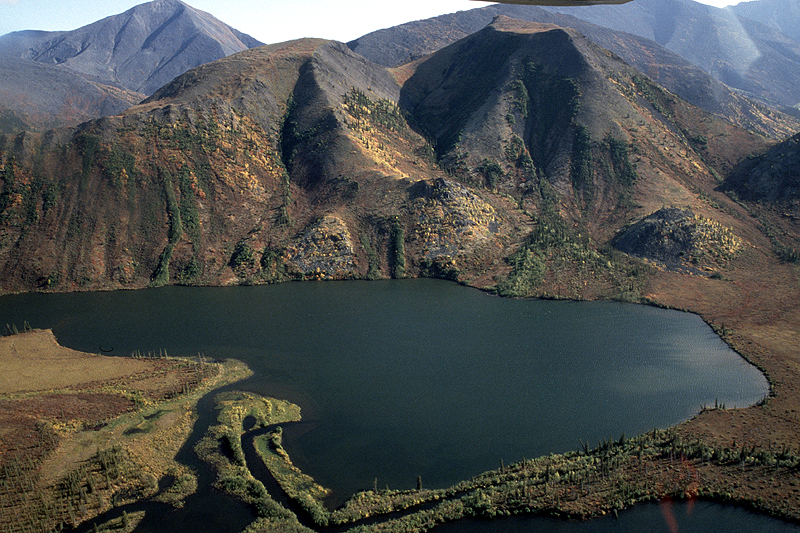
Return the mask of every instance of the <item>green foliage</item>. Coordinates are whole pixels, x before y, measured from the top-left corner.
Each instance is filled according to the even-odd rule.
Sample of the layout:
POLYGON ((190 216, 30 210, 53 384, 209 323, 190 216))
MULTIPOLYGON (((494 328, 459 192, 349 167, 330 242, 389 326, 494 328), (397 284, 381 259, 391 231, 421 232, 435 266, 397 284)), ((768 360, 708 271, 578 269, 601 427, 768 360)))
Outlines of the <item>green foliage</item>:
POLYGON ((371 99, 358 88, 353 87, 350 91, 342 96, 343 104, 347 107, 348 113, 360 123, 367 121, 374 125, 380 126, 395 132, 403 132, 408 126, 405 118, 399 107, 392 101, 382 98, 375 101, 371 99))
POLYGON ((502 167, 495 161, 486 159, 485 158, 477 168, 483 177, 484 178, 485 186, 490 189, 496 189, 499 180, 503 175, 502 167))
POLYGON ((229 261, 228 265, 235 269, 245 266, 246 267, 252 267, 254 263, 254 253, 252 248, 246 240, 241 240, 236 245, 229 261))
POLYGON ((671 108, 675 101, 673 97, 662 88, 648 79, 638 75, 633 75, 631 79, 635 89, 648 101, 654 109, 669 119, 672 115, 671 108))
POLYGON ((82 133, 75 138, 74 143, 82 157, 81 180, 82 186, 85 186, 100 150, 101 145, 101 141, 99 137, 90 134, 82 133))
POLYGON ((183 164, 178 174, 180 195, 180 216, 183 228, 185 229, 190 239, 195 246, 199 245, 200 235, 200 224, 199 215, 196 198, 192 185, 191 172, 187 165, 183 164))
POLYGON ((609 136, 605 138, 605 143, 608 147, 613 167, 615 179, 624 186, 628 187, 632 186, 638 177, 634 168, 629 159, 629 147, 628 143, 622 140, 609 136))
POLYGON ((196 257, 192 257, 183 267, 178 274, 178 282, 185 284, 190 284, 202 276, 202 266, 196 257))
POLYGON ((644 282, 638 279, 639 273, 632 268, 628 270, 626 256, 609 247, 598 249, 586 235, 570 225, 554 209, 543 209, 539 216, 531 215, 535 223, 524 245, 506 261, 513 267, 509 275, 495 286, 495 291, 502 295, 515 297, 532 295, 543 280, 547 272, 558 272, 566 268, 593 276, 605 276, 615 286, 627 284, 621 291, 629 295, 631 301, 640 301, 637 283, 644 282))
POLYGON ((420 260, 420 276, 457 281, 461 272, 454 264, 451 257, 446 255, 433 258, 424 258, 420 260))
POLYGON ((137 176, 135 156, 128 151, 122 144, 115 143, 105 156, 102 166, 105 173, 111 180, 115 187, 119 188, 122 184, 123 176, 127 176, 127 180, 133 180, 137 176))
POLYGON ((368 258, 368 270, 366 276, 367 279, 372 280, 381 279, 382 277, 380 270, 378 256, 369 236, 363 233, 358 236, 359 237, 361 245, 368 258))
POLYGON ((615 138, 608 135, 604 140, 603 145, 607 148, 611 163, 607 170, 609 177, 618 187, 618 204, 624 206, 630 204, 633 193, 633 187, 638 178, 635 168, 630 161, 629 154, 629 146, 627 142, 615 138))
POLYGON ((162 286, 168 284, 170 279, 169 268, 169 264, 171 260, 174 248, 173 244, 169 243, 162 251, 159 257, 157 266, 151 277, 151 286, 156 287, 162 286))
POLYGON ((0 178, 3 182, 3 187, 1 192, 0 190, 0 220, 1 220, 7 217, 6 209, 11 206, 14 193, 15 193, 17 184, 15 177, 14 162, 13 158, 9 158, 0 168, 0 178))
POLYGON ((60 191, 59 185, 51 181, 44 189, 42 193, 42 206, 43 216, 47 214, 49 210, 53 208, 57 203, 59 197, 60 191))
POLYGON ((277 249, 266 246, 263 251, 260 260, 260 278, 267 282, 279 282, 287 279, 287 271, 286 266, 282 260, 284 251, 281 249, 277 249))
POLYGON ((576 192, 581 191, 583 199, 587 204, 591 201, 593 194, 593 163, 591 137, 587 128, 581 125, 576 128, 574 134, 572 155, 571 170, 570 174, 573 188, 576 192))
POLYGON ((510 89, 513 94, 514 100, 513 100, 515 108, 519 111, 524 119, 527 119, 529 115, 529 110, 530 96, 526 85, 523 81, 523 79, 517 79, 510 84, 510 89))
POLYGON ((163 184, 166 202, 166 207, 170 225, 168 233, 168 239, 170 244, 175 244, 181 239, 183 232, 181 217, 181 209, 176 197, 171 173, 167 170, 159 169, 159 173, 161 177, 163 184))
POLYGON ((521 249, 508 259, 509 264, 512 266, 512 270, 508 277, 496 286, 495 290, 499 295, 507 297, 520 297, 527 296, 542 282, 546 268, 544 263, 542 253, 527 246, 521 249))

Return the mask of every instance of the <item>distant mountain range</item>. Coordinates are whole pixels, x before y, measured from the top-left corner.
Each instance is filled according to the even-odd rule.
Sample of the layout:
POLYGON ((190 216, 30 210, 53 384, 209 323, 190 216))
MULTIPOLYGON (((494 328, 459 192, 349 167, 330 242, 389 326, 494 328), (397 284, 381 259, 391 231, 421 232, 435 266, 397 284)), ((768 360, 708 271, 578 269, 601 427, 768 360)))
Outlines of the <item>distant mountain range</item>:
MULTIPOLYGON (((191 68, 261 44, 256 40, 224 24, 209 14, 193 8, 179 0, 155 0, 73 31, 59 32, 22 31, 0 36, 0 106, 5 107, 6 116, 14 115, 18 122, 40 129, 60 124, 76 124, 90 118, 120 112, 191 68)), ((11 119, 7 119, 6 130, 12 129, 11 119)))
MULTIPOLYGON (((0 285, 7 290, 141 287, 169 283, 206 284, 259 283, 290 279, 337 279, 418 276, 446 277, 512 295, 549 294, 584 296, 624 291, 634 265, 608 247, 619 230, 666 205, 689 206, 706 220, 752 234, 754 222, 731 215, 741 209, 719 190, 720 183, 748 155, 767 151, 770 141, 683 101, 575 30, 498 16, 491 24, 419 60, 394 69, 378 65, 337 42, 307 39, 254 48, 187 71, 121 115, 90 121, 75 129, 0 137, 0 285)), ((723 251, 698 255, 687 249, 682 257, 699 273, 725 268, 723 251)))
POLYGON ((687 0, 639 0, 616 6, 597 6, 597 10, 580 7, 550 7, 549 10, 569 14, 598 25, 652 39, 696 65, 727 85, 773 105, 795 106, 800 104, 800 86, 797 82, 800 71, 800 43, 797 39, 800 26, 800 3, 796 0, 762 0, 722 9, 687 0))
MULTIPOLYGON (((640 0, 621 5, 571 8, 495 5, 406 24, 365 35, 349 44, 354 51, 382 65, 396 66, 430 53, 486 26, 496 15, 575 28, 601 46, 609 49, 665 87, 698 106, 768 136, 783 138, 800 128, 800 89, 794 81, 800 76, 800 44, 797 40, 800 23, 800 0, 760 0, 721 10, 686 0, 640 0), (764 103, 776 110, 798 116, 797 124, 762 107, 764 103)), ((20 31, 0 37, 0 131, 41 130, 64 124, 74 125, 94 117, 115 114, 146 97, 187 69, 263 44, 178 0, 156 0, 70 32, 20 31)))
MULTIPOLYGON (((714 36, 715 46, 709 47, 696 42, 690 47, 670 49, 665 27, 681 28, 679 33, 705 35, 726 20, 720 13, 730 15, 728 11, 715 9, 689 0, 638 0, 624 5, 571 8, 541 8, 533 6, 495 5, 414 22, 374 32, 348 43, 353 50, 375 62, 389 66, 395 66, 422 57, 486 26, 496 16, 501 15, 532 22, 550 23, 576 29, 598 44, 612 51, 663 86, 694 104, 743 126, 777 138, 782 138, 798 130, 795 122, 787 131, 778 125, 785 123, 784 117, 777 121, 773 120, 773 109, 797 116, 800 112, 794 105, 800 102, 800 86, 792 81, 800 78, 800 56, 790 52, 800 45, 784 36, 758 41, 770 55, 784 43, 788 52, 782 56, 758 62, 740 79, 733 79, 724 72, 732 72, 729 67, 706 70, 697 65, 721 64, 717 56, 739 54, 724 40, 714 36), (772 109, 765 108, 763 104, 770 104, 772 109)), ((773 31, 753 22, 764 33, 772 35, 773 31)))

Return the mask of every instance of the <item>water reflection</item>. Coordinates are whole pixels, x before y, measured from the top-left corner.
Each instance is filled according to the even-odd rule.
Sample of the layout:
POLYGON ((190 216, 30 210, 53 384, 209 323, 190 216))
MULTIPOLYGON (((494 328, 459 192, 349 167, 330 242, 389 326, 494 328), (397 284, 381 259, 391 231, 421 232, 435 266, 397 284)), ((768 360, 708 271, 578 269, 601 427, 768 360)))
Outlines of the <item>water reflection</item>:
POLYGON ((428 488, 444 487, 513 461, 579 448, 581 440, 593 446, 604 438, 635 434, 676 424, 715 402, 742 406, 757 402, 768 392, 765 377, 729 349, 696 315, 611 302, 565 302, 502 299, 437 279, 394 282, 298 283, 261 287, 199 288, 170 287, 132 292, 12 295, 0 298, 0 323, 30 323, 35 327, 52 328, 62 345, 91 352, 112 345, 116 354, 165 349, 171 354, 243 359, 257 373, 237 388, 292 401, 301 406, 306 425, 300 434, 285 433, 284 442, 296 465, 333 490, 340 500, 359 490, 388 486, 393 489, 413 488, 419 475, 428 488))

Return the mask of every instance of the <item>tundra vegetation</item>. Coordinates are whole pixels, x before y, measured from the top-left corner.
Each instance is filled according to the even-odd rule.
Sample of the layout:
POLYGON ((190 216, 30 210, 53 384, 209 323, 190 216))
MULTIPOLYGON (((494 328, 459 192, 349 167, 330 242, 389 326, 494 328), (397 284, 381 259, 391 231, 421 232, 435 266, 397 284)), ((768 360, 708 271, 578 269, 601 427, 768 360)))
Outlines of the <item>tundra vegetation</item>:
MULTIPOLYGON (((124 115, 89 122, 74 130, 0 136, 0 254, 3 291, 135 288, 172 283, 224 285, 324 278, 438 276, 515 297, 617 298, 693 310, 723 333, 726 341, 769 375, 773 395, 761 406, 745 410, 710 409, 672 431, 601 443, 597 448, 510 465, 445 491, 367 491, 348 503, 354 517, 392 508, 409 510, 374 523, 353 519, 353 528, 424 529, 441 517, 496 516, 525 511, 588 517, 655 496, 707 496, 740 503, 800 521, 800 493, 795 456, 798 430, 798 263, 797 199, 790 195, 781 202, 751 196, 766 185, 758 179, 750 193, 729 176, 747 153, 770 174, 795 152, 760 155, 772 142, 692 107, 572 31, 499 18, 488 28, 416 63, 386 73, 334 43, 306 39, 252 50, 192 71, 124 115), (617 252, 611 244, 615 233, 666 206, 687 207, 696 215, 660 237, 663 242, 690 231, 695 245, 683 254, 694 270, 681 272, 617 252), (487 133, 483 113, 491 106, 502 114, 487 133)), ((15 532, 76 523, 113 504, 108 495, 131 499, 150 496, 171 465, 182 487, 191 487, 190 471, 137 454, 170 446, 131 448, 174 418, 165 406, 167 390, 103 382, 110 388, 54 386, 50 406, 61 406, 50 425, 26 426, 31 446, 3 446, 5 512, 15 532), (107 440, 58 468, 46 466, 83 427, 99 428, 86 434, 107 440), (36 496, 39 487, 57 487, 62 499, 36 496)), ((337 522, 350 510, 327 510, 317 504, 323 492, 284 464, 278 431, 257 446, 304 512, 285 509, 244 471, 240 418, 222 419, 208 447, 231 466, 220 479, 261 509, 263 529, 290 530, 337 522)), ((201 373, 217 366, 179 362, 171 399, 178 399, 214 379, 201 373)), ((41 395, 10 391, 0 399, 0 407, 15 409, 41 395)), ((148 364, 174 364, 159 353, 148 364)), ((181 428, 191 426, 191 413, 183 411, 181 428)), ((263 399, 225 399, 257 405, 263 399)))
MULTIPOLYGON (((299 420, 299 407, 283 401, 244 393, 226 393, 217 397, 218 425, 211 428, 198 448, 202 456, 218 468, 216 486, 253 504, 259 517, 246 531, 312 530, 331 526, 346 527, 348 531, 426 532, 438 524, 468 518, 488 519, 521 514, 544 515, 576 519, 586 519, 617 512, 638 503, 668 499, 700 498, 733 503, 744 503, 757 510, 780 514, 781 502, 753 496, 762 480, 788 478, 800 467, 800 451, 786 446, 766 451, 744 443, 714 446, 682 436, 676 429, 654 430, 635 437, 609 437, 592 446, 581 441, 579 450, 504 465, 447 488, 425 490, 419 478, 416 489, 372 489, 355 494, 336 510, 325 507, 328 491, 294 466, 282 443, 281 424, 299 420), (248 416, 270 431, 255 437, 252 443, 259 458, 279 486, 278 494, 268 492, 251 474, 243 456, 241 436, 245 433, 243 423, 248 416)), ((704 410, 720 411, 726 408, 719 404, 704 410)))
MULTIPOLYGON (((249 376, 249 370, 238 362, 213 363, 200 356, 192 359, 172 357, 163 350, 143 354, 135 351, 130 357, 108 357, 86 354, 60 347, 49 331, 31 330, 27 324, 21 330, 12 324, 8 328, 9 335, 0 339, 0 365, 5 376, 28 376, 24 379, 3 380, 0 395, 0 417, 4 430, 0 437, 0 523, 8 533, 63 530, 87 522, 115 507, 144 499, 152 499, 178 506, 197 486, 196 475, 192 469, 174 459, 188 437, 196 420, 195 403, 212 388, 249 376), (38 372, 32 375, 19 366, 35 364, 38 372), (18 358, 19 350, 26 354, 26 358, 18 358)), ((142 516, 131 513, 103 527, 110 530, 130 531, 142 516)))

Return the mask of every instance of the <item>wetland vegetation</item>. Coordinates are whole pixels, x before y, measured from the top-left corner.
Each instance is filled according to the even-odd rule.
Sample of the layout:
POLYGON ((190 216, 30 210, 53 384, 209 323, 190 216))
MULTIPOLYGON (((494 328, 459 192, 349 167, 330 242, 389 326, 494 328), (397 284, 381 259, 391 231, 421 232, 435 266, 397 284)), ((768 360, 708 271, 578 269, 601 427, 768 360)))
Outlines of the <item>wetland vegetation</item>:
MULTIPOLYGON (((213 414, 192 446, 213 472, 213 486, 244 501, 255 514, 250 531, 326 529, 421 531, 448 520, 538 514, 585 518, 615 512, 632 504, 664 497, 708 497, 735 502, 758 502, 755 490, 763 478, 789 480, 797 470, 797 450, 785 446, 766 451, 747 443, 710 444, 666 428, 717 402, 709 411, 756 402, 766 393, 764 378, 735 355, 696 317, 654 308, 615 303, 559 302, 502 299, 442 281, 407 280, 367 283, 301 284, 215 289, 164 288, 126 293, 11 296, 15 308, 40 309, 33 321, 55 327, 60 340, 74 346, 91 343, 136 353, 152 339, 168 339, 170 343, 153 354, 178 353, 185 344, 218 357, 241 356, 256 374, 198 411, 213 414), (578 349, 547 333, 566 327, 582 330, 592 348, 578 349), (708 392, 727 372, 736 377, 728 391, 708 392), (176 315, 176 302, 193 313, 189 330, 176 327, 187 319, 176 315), (623 336, 639 326, 653 345, 623 336), (405 322, 392 333, 384 327, 387 314, 405 322), (610 329, 621 333, 610 344, 599 341, 610 329), (663 396, 649 397, 654 382, 664 385, 663 396), (672 347, 660 356, 642 354, 654 347, 672 347), (71 309, 69 324, 62 324, 62 307, 71 309), (697 374, 712 376, 712 382, 693 381, 697 374), (49 309, 30 303, 46 297, 49 309), (595 423, 591 430, 567 421, 595 423), (104 338, 114 322, 114 340, 104 338), (546 406, 544 419, 533 406, 546 406), (580 410, 595 404, 599 412, 580 410), (637 346, 627 356, 624 346, 637 346), (670 390, 679 383, 688 389, 670 390)), ((214 493, 186 498, 169 487, 196 487, 196 466, 186 472, 172 472, 168 484, 156 473, 150 482, 153 494, 195 510, 214 493)), ((120 431, 125 438, 138 438, 168 420, 169 408, 157 403, 133 417, 120 431)), ((103 515, 98 524, 121 523, 121 513, 103 515)), ((122 507, 133 523, 138 507, 122 507)))

